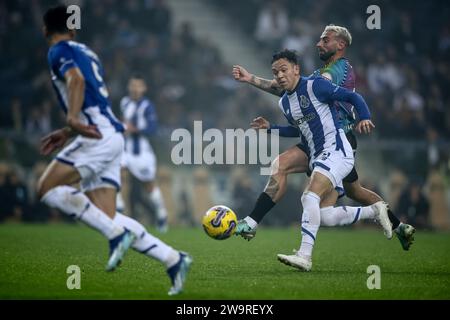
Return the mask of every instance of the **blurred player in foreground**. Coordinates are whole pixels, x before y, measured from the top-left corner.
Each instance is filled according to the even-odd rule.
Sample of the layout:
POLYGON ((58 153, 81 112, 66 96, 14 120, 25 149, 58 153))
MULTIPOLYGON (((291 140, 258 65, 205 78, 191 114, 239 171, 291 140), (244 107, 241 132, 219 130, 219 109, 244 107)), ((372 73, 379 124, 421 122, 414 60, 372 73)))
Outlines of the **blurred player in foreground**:
MULTIPOLYGON (((256 232, 257 225, 270 210, 284 195, 287 185, 287 176, 292 173, 302 173, 308 171, 308 157, 303 143, 288 149, 277 158, 276 163, 278 170, 276 174, 270 177, 269 181, 264 191, 259 197, 251 214, 239 222, 236 233, 247 239, 253 238, 256 232)), ((353 69, 349 62, 345 57, 346 48, 351 45, 352 39, 351 35, 347 29, 339 26, 329 25, 324 30, 317 45, 320 59, 325 62, 325 66, 315 71, 313 75, 321 75, 335 84, 354 91, 355 87, 355 77, 353 69)), ((381 197, 374 192, 363 187, 359 182, 355 166, 343 182, 343 186, 348 197, 366 206, 376 205, 382 210, 387 210, 392 229, 397 236, 404 250, 409 250, 412 243, 415 230, 411 225, 401 223, 397 217, 393 214, 381 197)), ((323 214, 336 218, 336 225, 343 225, 355 222, 362 217, 357 213, 363 208, 357 207, 338 207, 333 210, 329 207, 334 205, 338 197, 338 191, 333 191, 326 201, 321 203, 323 214), (340 223, 339 216, 343 219, 340 223)), ((234 66, 233 75, 236 80, 251 84, 257 88, 281 97, 285 91, 276 79, 269 80, 256 77, 240 66, 234 66)), ((351 104, 343 102, 334 102, 338 112, 338 119, 355 153, 357 145, 356 138, 352 131, 355 125, 354 109, 351 104)), ((280 135, 294 137, 299 136, 297 128, 273 125, 263 118, 259 117, 254 120, 252 127, 262 129, 280 129, 280 135)), ((392 231, 384 231, 389 240, 392 236, 392 231)))
POLYGON ((42 202, 80 220, 100 232, 110 241, 110 257, 105 270, 112 271, 118 266, 127 250, 130 246, 136 250, 163 263, 166 267, 172 283, 169 294, 177 294, 181 291, 192 260, 189 255, 175 250, 158 239, 149 234, 140 223, 126 216, 116 213, 116 192, 120 187, 120 163, 124 146, 123 127, 111 111, 107 88, 103 80, 103 68, 96 54, 83 44, 73 41, 76 32, 67 28, 68 15, 66 6, 58 6, 47 11, 44 16, 44 32, 49 44, 48 61, 54 87, 61 105, 66 115, 67 126, 51 133, 42 139, 41 153, 47 155, 63 147, 69 139, 76 138, 60 151, 44 172, 38 184, 38 193, 42 202), (80 182, 81 191, 71 186, 80 182))
MULTIPOLYGON (((128 86, 129 95, 122 98, 120 105, 122 114, 122 118, 125 123, 125 150, 122 161, 123 170, 128 170, 136 178, 143 183, 145 189, 148 194, 148 199, 155 209, 157 217, 157 227, 160 232, 165 233, 168 229, 167 212, 161 192, 155 181, 156 169, 156 158, 147 136, 154 134, 157 129, 157 114, 154 106, 148 98, 144 96, 147 90, 146 82, 142 76, 138 75, 134 75, 129 79, 128 86)), ((124 206, 124 202, 120 192, 118 198, 117 204, 119 212, 123 212, 124 206)))

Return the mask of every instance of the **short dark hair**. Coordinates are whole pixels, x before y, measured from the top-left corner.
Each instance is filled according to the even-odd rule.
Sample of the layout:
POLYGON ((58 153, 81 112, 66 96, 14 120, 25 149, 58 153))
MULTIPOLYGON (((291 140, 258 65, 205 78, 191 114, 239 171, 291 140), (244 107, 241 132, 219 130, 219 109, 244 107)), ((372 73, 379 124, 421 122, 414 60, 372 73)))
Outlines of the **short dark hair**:
POLYGON ((71 15, 67 11, 67 7, 63 5, 58 5, 60 6, 53 7, 47 10, 43 17, 44 24, 47 30, 48 35, 52 35, 56 33, 60 33, 64 34, 69 32, 67 25, 67 21, 71 15))
POLYGON ((136 72, 137 73, 132 73, 130 77, 130 79, 141 80, 145 82, 145 78, 144 78, 143 74, 136 72))
POLYGON ((278 60, 283 59, 283 58, 296 65, 299 65, 299 60, 296 51, 287 49, 284 49, 284 50, 277 52, 272 56, 272 63, 273 63, 278 60))

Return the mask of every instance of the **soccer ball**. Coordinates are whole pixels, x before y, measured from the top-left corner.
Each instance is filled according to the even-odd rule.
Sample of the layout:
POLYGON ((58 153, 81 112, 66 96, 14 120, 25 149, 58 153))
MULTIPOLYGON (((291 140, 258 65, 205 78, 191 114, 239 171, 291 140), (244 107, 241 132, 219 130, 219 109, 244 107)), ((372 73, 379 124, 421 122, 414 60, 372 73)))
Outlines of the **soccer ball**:
POLYGON ((237 224, 237 218, 235 213, 229 208, 225 206, 221 205, 216 205, 211 208, 207 211, 203 217, 202 222, 203 227, 207 235, 217 240, 223 240, 228 238, 234 234, 237 224))

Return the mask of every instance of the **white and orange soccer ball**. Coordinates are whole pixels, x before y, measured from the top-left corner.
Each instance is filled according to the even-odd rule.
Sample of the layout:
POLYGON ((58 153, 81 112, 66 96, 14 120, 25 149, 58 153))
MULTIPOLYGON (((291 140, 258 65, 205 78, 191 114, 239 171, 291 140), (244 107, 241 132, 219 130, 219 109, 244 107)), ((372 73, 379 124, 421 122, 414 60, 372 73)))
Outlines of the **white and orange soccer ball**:
POLYGON ((237 223, 237 218, 235 213, 229 208, 225 206, 221 205, 217 205, 207 210, 207 211, 203 217, 202 222, 203 227, 207 235, 217 240, 223 240, 228 238, 233 235, 236 229, 237 223))

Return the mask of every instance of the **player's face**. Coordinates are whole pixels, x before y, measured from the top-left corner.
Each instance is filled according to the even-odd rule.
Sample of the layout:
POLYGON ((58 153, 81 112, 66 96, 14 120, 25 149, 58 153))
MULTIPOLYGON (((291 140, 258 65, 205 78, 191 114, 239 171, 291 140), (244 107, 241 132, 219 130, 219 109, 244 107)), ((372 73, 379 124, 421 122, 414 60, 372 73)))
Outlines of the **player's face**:
POLYGON ((272 65, 272 72, 276 80, 279 85, 283 90, 292 91, 295 87, 298 81, 300 75, 299 66, 291 62, 284 58, 275 61, 272 65))
POLYGON ((335 32, 331 31, 328 31, 323 33, 319 41, 316 45, 318 49, 319 56, 322 61, 327 61, 334 55, 335 55, 338 50, 340 46, 340 41, 336 36, 335 32))
POLYGON ((132 79, 129 81, 128 88, 129 94, 131 98, 136 100, 142 98, 145 93, 147 89, 145 82, 141 79, 132 79))

